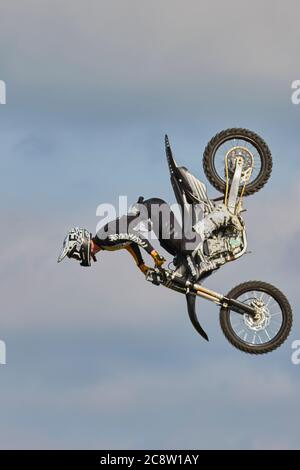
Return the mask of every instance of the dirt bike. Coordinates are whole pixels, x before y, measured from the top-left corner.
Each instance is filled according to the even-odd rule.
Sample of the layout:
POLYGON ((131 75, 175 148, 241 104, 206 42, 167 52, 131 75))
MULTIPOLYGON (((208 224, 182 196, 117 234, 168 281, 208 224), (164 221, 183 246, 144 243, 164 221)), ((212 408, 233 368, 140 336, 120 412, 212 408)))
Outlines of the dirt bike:
POLYGON ((253 132, 246 129, 232 128, 219 133, 209 141, 204 152, 203 166, 206 177, 215 189, 222 193, 221 197, 209 199, 207 193, 206 186, 184 167, 179 167, 174 159, 168 137, 165 137, 165 146, 172 186, 177 200, 183 212, 188 211, 194 222, 192 229, 201 236, 202 241, 192 252, 193 261, 198 269, 197 282, 189 280, 186 267, 182 265, 176 268, 152 268, 148 271, 146 279, 154 284, 164 286, 186 295, 189 317, 195 329, 204 339, 208 340, 208 336, 199 323, 195 309, 197 297, 204 298, 220 306, 220 325, 225 336, 233 346, 247 353, 254 354, 268 353, 279 347, 289 335, 292 324, 292 310, 287 298, 280 290, 268 283, 260 281, 250 281, 242 283, 235 287, 226 295, 215 292, 201 285, 204 280, 226 263, 233 261, 241 257, 247 251, 247 242, 245 224, 242 217, 244 197, 258 192, 266 183, 270 177, 272 169, 272 158, 270 150, 264 140, 253 132), (203 218, 199 220, 199 207, 201 207, 203 218))

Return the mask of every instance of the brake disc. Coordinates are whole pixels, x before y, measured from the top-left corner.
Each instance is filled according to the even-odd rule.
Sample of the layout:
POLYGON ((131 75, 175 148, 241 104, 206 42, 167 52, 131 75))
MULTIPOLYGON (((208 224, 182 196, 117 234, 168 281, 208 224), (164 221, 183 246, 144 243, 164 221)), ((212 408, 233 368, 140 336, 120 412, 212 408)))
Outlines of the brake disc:
POLYGON ((248 148, 241 146, 237 146, 232 148, 228 151, 226 156, 228 167, 229 176, 233 176, 235 170, 237 158, 238 159, 242 158, 243 162, 242 171, 241 181, 244 182, 249 178, 249 172, 251 172, 253 168, 254 160, 253 154, 251 152, 248 148))
POLYGON ((244 321, 246 326, 251 329, 255 331, 259 331, 265 329, 270 323, 270 313, 268 309, 262 301, 260 301, 256 300, 256 301, 251 302, 251 306, 256 309, 256 314, 254 318, 251 316, 247 314, 244 315, 244 321))

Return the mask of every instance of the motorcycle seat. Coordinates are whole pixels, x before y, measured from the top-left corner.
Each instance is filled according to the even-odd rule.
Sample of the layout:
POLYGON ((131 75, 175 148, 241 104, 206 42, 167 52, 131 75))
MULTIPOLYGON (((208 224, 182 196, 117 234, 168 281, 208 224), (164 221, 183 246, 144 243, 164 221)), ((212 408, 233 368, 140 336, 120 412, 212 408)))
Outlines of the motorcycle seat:
POLYGON ((197 178, 184 167, 177 167, 177 175, 178 181, 180 185, 186 196, 186 199, 189 204, 197 204, 204 203, 213 209, 213 203, 209 199, 207 193, 206 185, 197 178))

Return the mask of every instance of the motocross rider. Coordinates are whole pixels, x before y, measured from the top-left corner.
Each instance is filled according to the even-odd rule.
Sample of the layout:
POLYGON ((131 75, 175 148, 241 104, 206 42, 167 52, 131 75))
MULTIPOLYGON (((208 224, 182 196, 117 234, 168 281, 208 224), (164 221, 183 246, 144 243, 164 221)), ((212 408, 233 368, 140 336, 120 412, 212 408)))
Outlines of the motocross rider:
POLYGON ((175 263, 179 264, 180 260, 185 263, 191 278, 197 278, 197 273, 189 255, 192 250, 185 250, 183 240, 182 229, 169 205, 163 200, 159 198, 153 198, 144 200, 141 196, 137 203, 133 205, 127 214, 108 223, 99 229, 96 235, 92 237, 89 231, 85 229, 75 228, 69 231, 64 241, 63 247, 58 259, 58 263, 66 257, 72 258, 78 260, 82 266, 91 266, 91 259, 96 260, 95 255, 102 250, 115 251, 121 249, 126 249, 133 257, 139 269, 146 275, 149 268, 145 263, 142 256, 140 248, 143 248, 152 258, 156 267, 161 267, 165 260, 154 248, 148 239, 143 234, 144 231, 153 231, 164 249, 174 257, 175 263))

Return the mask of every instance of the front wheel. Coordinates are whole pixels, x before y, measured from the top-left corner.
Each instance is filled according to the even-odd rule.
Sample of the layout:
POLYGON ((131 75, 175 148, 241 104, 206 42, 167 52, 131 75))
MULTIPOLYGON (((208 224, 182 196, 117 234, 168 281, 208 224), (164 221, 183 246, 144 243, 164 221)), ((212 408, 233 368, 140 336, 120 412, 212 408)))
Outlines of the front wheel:
POLYGON ((220 322, 222 330, 225 336, 232 345, 242 351, 252 354, 262 354, 270 352, 281 346, 288 336, 292 326, 292 311, 289 302, 283 293, 272 285, 265 282, 257 281, 248 281, 233 288, 227 295, 228 298, 233 298, 254 308, 258 311, 255 319, 247 314, 242 315, 230 310, 230 307, 222 307, 220 311, 220 322))

